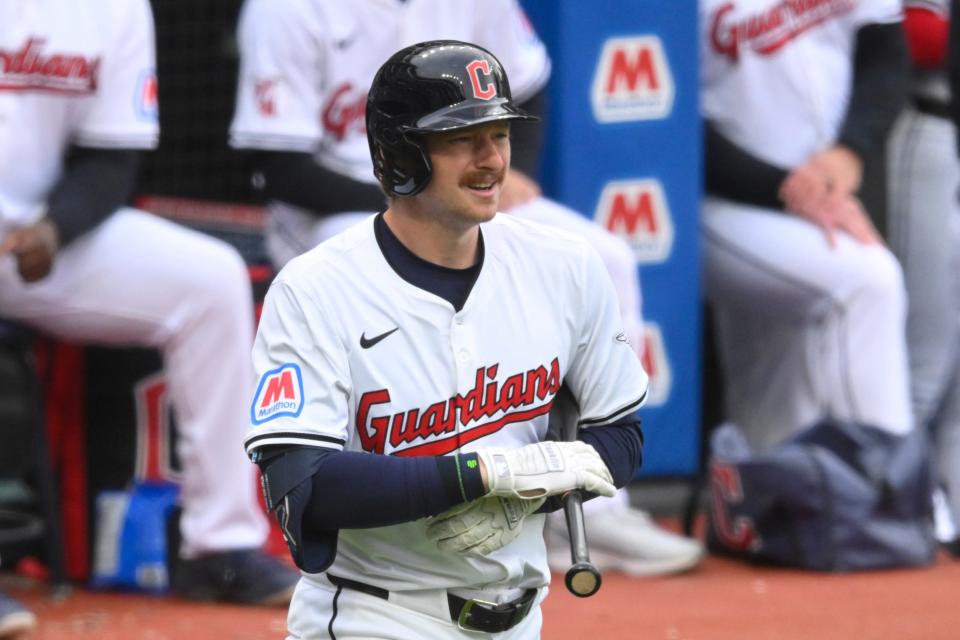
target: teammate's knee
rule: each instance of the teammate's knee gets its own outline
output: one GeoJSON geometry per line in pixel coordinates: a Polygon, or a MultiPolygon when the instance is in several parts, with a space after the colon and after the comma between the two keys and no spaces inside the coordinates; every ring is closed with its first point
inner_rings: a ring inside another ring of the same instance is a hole
{"type": "Polygon", "coordinates": [[[885,300],[890,304],[905,309],[906,301],[906,293],[904,277],[902,267],[897,259],[887,248],[877,247],[875,251],[870,251],[870,256],[860,274],[860,287],[861,291],[876,298],[885,300]]]}

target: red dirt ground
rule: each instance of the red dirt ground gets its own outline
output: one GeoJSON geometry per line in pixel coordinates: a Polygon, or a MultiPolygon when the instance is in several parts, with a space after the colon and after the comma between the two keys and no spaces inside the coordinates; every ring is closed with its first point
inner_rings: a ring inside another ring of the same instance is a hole
{"type": "MultiPolygon", "coordinates": [[[[543,640],[627,640],[955,640],[960,637],[960,563],[943,556],[934,568],[841,575],[831,575],[752,567],[712,556],[697,570],[689,574],[655,579],[637,579],[615,574],[605,575],[602,590],[591,599],[576,599],[565,591],[560,576],[556,576],[544,608],[543,640]]],[[[64,601],[53,602],[44,586],[5,581],[3,587],[35,609],[42,621],[34,640],[177,640],[185,639],[272,640],[284,638],[285,611],[183,603],[173,598],[123,594],[105,594],[76,589],[64,601]]]]}

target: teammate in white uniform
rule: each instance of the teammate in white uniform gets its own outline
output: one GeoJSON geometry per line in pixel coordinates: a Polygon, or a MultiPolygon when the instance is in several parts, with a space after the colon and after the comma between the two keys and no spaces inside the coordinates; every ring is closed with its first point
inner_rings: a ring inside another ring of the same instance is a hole
{"type": "Polygon", "coordinates": [[[463,638],[482,632],[501,638],[539,638],[540,608],[550,577],[542,535],[543,516],[533,512],[559,506],[551,497],[576,487],[608,496],[630,479],[639,461],[641,440],[636,412],[646,396],[647,377],[625,337],[612,284],[597,254],[578,236],[495,213],[511,155],[509,121],[529,119],[512,101],[508,81],[498,61],[486,49],[456,41],[436,41],[410,46],[391,57],[374,77],[366,109],[369,149],[390,206],[286,265],[269,290],[253,352],[260,380],[250,413],[254,428],[245,443],[263,471],[268,504],[277,507],[294,557],[304,572],[288,614],[290,638],[463,638]],[[548,411],[562,384],[570,389],[580,408],[581,441],[547,443],[548,411]]]}
{"type": "Polygon", "coordinates": [[[950,118],[950,93],[946,65],[949,12],[947,0],[907,0],[905,23],[913,61],[912,101],[895,125],[888,147],[888,227],[891,246],[903,265],[909,300],[907,329],[914,415],[917,425],[931,429],[936,476],[948,499],[949,509],[937,513],[949,513],[953,517],[939,520],[938,534],[943,542],[957,541],[956,523],[960,523],[960,377],[960,226],[960,206],[957,199],[960,186],[960,161],[957,154],[955,126],[950,118]]]}
{"type": "Polygon", "coordinates": [[[904,47],[898,0],[827,0],[797,3],[774,0],[700,0],[702,109],[706,122],[706,197],[703,212],[706,292],[715,312],[729,418],[743,427],[754,448],[765,449],[826,416],[859,422],[900,434],[911,430],[904,328],[906,304],[902,274],[897,261],[884,245],[856,197],[861,177],[862,158],[877,153],[905,97],[904,47]]]}
{"type": "Polygon", "coordinates": [[[240,450],[223,445],[237,439],[246,427],[245,413],[236,407],[236,399],[248,393],[250,364],[246,354],[253,337],[253,312],[247,271],[237,252],[224,243],[142,212],[123,207],[134,185],[139,150],[155,147],[158,135],[153,21],[147,0],[11,0],[0,5],[0,315],[67,340],[105,344],[150,346],[161,350],[178,421],[183,472],[182,561],[178,566],[174,587],[186,596],[257,602],[288,595],[296,574],[259,551],[268,531],[267,520],[257,502],[255,479],[240,450]]]}
{"type": "MultiPolygon", "coordinates": [[[[472,0],[452,3],[445,0],[357,0],[345,3],[322,0],[247,0],[239,25],[241,64],[236,111],[230,134],[233,146],[259,151],[255,161],[272,202],[267,242],[272,259],[278,266],[385,206],[383,196],[372,175],[364,122],[366,91],[380,62],[394,51],[415,42],[438,38],[468,39],[494,52],[506,67],[516,101],[527,111],[540,115],[551,66],[548,55],[516,0],[472,0]]],[[[626,334],[640,356],[644,345],[639,277],[635,259],[627,243],[575,212],[541,195],[538,185],[529,177],[536,174],[540,139],[538,131],[514,131],[515,162],[502,191],[501,210],[521,218],[555,226],[581,235],[597,249],[615,284],[626,334]]],[[[612,500],[596,500],[585,504],[592,526],[591,546],[600,567],[647,575],[686,570],[699,563],[703,548],[692,541],[660,529],[644,514],[630,508],[625,489],[612,500]]],[[[558,568],[569,562],[563,519],[558,515],[550,521],[551,564],[558,568]]]]}

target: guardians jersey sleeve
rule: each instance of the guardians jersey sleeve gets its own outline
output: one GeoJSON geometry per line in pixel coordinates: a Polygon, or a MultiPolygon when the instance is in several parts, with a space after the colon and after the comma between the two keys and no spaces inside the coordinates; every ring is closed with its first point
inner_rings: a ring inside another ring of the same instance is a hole
{"type": "Polygon", "coordinates": [[[264,445],[296,445],[319,446],[341,451],[348,439],[348,402],[351,386],[346,354],[341,341],[316,302],[285,281],[278,280],[271,287],[266,297],[253,351],[253,360],[257,381],[253,400],[250,406],[251,431],[244,440],[249,456],[264,445]]]}
{"type": "Polygon", "coordinates": [[[240,51],[240,67],[235,111],[231,129],[230,145],[239,148],[312,152],[321,138],[322,131],[319,119],[321,96],[316,70],[320,69],[323,46],[318,40],[321,31],[311,21],[315,13],[301,8],[298,0],[249,0],[244,6],[238,26],[238,43],[240,51]]]}
{"type": "Polygon", "coordinates": [[[486,0],[475,3],[476,43],[490,50],[500,61],[506,70],[514,100],[519,103],[531,98],[535,93],[546,85],[551,69],[551,64],[545,47],[535,32],[529,20],[516,0],[486,0]]]}
{"type": "Polygon", "coordinates": [[[889,23],[898,22],[903,19],[903,0],[861,0],[857,5],[854,16],[855,19],[860,25],[872,23],[889,23]]]}
{"type": "Polygon", "coordinates": [[[121,1],[112,0],[104,3],[101,9],[104,13],[102,24],[111,32],[97,74],[97,89],[93,98],[77,128],[74,143],[80,146],[135,149],[156,147],[159,135],[154,25],[149,3],[145,0],[121,1]]]}
{"type": "Polygon", "coordinates": [[[564,381],[570,388],[580,407],[580,427],[608,424],[636,411],[643,405],[647,394],[648,378],[636,354],[624,333],[613,285],[599,257],[591,247],[585,247],[582,261],[578,303],[581,311],[574,355],[564,381]]]}

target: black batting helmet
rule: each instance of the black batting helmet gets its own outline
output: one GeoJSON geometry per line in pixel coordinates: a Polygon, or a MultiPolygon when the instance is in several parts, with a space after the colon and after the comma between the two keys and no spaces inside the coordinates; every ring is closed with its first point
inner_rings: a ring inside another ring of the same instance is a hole
{"type": "Polygon", "coordinates": [[[487,50],[469,43],[450,40],[438,40],[419,43],[400,50],[384,63],[376,74],[369,92],[366,111],[367,134],[376,177],[387,191],[396,196],[411,196],[422,190],[430,180],[432,168],[428,154],[419,134],[448,131],[499,120],[537,120],[514,106],[507,77],[499,61],[487,50]]]}

